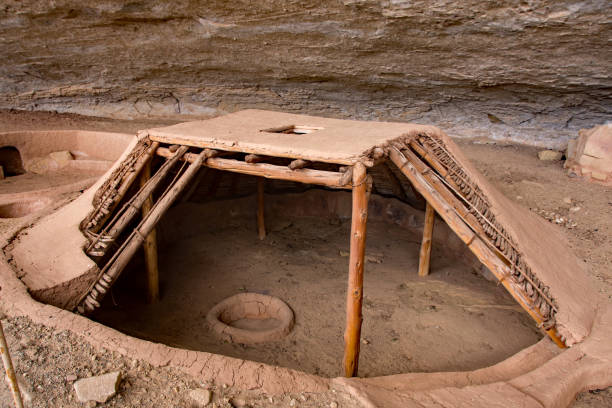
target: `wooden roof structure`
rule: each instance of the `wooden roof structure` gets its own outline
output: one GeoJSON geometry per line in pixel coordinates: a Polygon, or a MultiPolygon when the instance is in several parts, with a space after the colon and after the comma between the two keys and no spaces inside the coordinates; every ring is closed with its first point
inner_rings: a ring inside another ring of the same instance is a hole
{"type": "Polygon", "coordinates": [[[152,140],[163,143],[247,153],[267,156],[282,157],[348,165],[361,161],[368,167],[374,163],[364,154],[373,147],[382,145],[422,126],[412,124],[402,123],[343,120],[260,110],[245,110],[212,119],[182,123],[166,127],[149,129],[143,132],[152,140]]]}
{"type": "Polygon", "coordinates": [[[153,301],[157,296],[157,257],[154,226],[203,166],[221,170],[258,176],[258,231],[261,238],[265,237],[265,222],[263,218],[264,178],[278,179],[352,190],[353,199],[347,298],[344,368],[346,376],[355,376],[357,372],[360,339],[365,245],[368,200],[372,187],[371,167],[377,164],[395,167],[396,173],[388,172],[391,184],[401,190],[396,174],[401,174],[427,202],[419,274],[428,275],[434,212],[440,216],[547,334],[560,347],[570,346],[588,335],[596,309],[586,301],[594,295],[581,266],[558,231],[543,220],[512,202],[492,187],[464,157],[449,137],[435,127],[401,123],[349,121],[256,110],[248,110],[209,120],[190,122],[140,132],[140,142],[107,179],[95,196],[94,209],[80,226],[91,242],[86,252],[100,263],[101,270],[78,303],[78,312],[87,313],[95,308],[140,246],[144,245],[149,276],[149,295],[153,301]],[[153,202],[153,193],[169,179],[170,169],[179,166],[178,174],[153,202]],[[166,159],[153,175],[150,162],[154,154],[166,159]],[[124,240],[122,234],[142,212],[142,219],[124,240]],[[129,187],[139,179],[141,185],[134,194],[129,187]]]}

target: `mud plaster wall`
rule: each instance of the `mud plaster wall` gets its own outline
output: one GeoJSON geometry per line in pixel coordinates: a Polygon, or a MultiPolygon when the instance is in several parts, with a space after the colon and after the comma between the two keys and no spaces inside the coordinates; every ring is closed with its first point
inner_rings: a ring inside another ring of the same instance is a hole
{"type": "Polygon", "coordinates": [[[386,0],[298,1],[255,0],[194,2],[61,0],[53,1],[5,1],[0,8],[0,107],[71,112],[114,117],[173,117],[184,121],[190,116],[215,115],[252,107],[346,118],[410,121],[437,124],[455,136],[492,137],[562,148],[578,129],[606,122],[612,111],[609,34],[612,3],[605,0],[467,2],[386,0]]]}

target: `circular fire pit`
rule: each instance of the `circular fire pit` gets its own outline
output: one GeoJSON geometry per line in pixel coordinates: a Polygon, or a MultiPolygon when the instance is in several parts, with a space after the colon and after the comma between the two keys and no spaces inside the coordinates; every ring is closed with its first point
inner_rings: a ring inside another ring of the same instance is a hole
{"type": "Polygon", "coordinates": [[[221,338],[230,342],[246,344],[278,340],[284,337],[291,331],[294,321],[294,314],[287,304],[278,298],[266,295],[254,293],[241,293],[225,299],[212,308],[207,315],[207,321],[212,330],[221,338]]]}

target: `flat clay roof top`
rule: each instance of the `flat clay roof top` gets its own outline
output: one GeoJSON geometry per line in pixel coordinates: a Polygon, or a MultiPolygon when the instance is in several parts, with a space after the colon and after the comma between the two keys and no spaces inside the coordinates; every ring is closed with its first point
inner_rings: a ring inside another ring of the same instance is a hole
{"type": "Polygon", "coordinates": [[[334,119],[261,110],[245,110],[207,120],[187,122],[161,128],[156,128],[145,130],[151,139],[162,143],[177,144],[198,147],[250,153],[280,157],[296,158],[349,165],[353,164],[369,150],[388,141],[422,128],[424,130],[429,127],[405,123],[358,121],[334,119]],[[310,132],[305,134],[287,133],[278,133],[293,127],[299,132],[310,132]]]}

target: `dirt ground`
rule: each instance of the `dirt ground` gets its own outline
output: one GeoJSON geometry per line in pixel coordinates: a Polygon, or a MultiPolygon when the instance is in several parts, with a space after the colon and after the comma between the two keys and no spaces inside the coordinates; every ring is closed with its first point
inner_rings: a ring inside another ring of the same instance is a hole
{"type": "MultiPolygon", "coordinates": [[[[144,266],[124,273],[123,285],[114,289],[105,306],[94,318],[125,333],[185,348],[212,352],[291,368],[332,378],[341,374],[350,220],[330,220],[312,217],[268,218],[269,233],[263,242],[258,239],[253,219],[233,219],[220,229],[210,229],[206,220],[199,220],[197,205],[187,209],[178,207],[173,210],[202,225],[198,234],[173,242],[160,251],[160,270],[163,300],[151,307],[143,302],[144,266]],[[218,302],[239,292],[255,292],[279,297],[289,304],[296,316],[295,328],[283,341],[241,345],[220,341],[206,325],[206,313],[218,302]]],[[[417,274],[420,242],[403,228],[369,220],[364,283],[364,316],[359,375],[365,377],[415,372],[470,370],[494,364],[537,342],[541,337],[528,315],[516,304],[503,288],[478,276],[442,248],[434,248],[430,277],[420,279],[417,274]]],[[[228,207],[222,200],[216,205],[228,207]]]]}
{"type": "MultiPolygon", "coordinates": [[[[563,171],[561,162],[542,162],[537,159],[537,149],[515,145],[481,144],[461,140],[460,145],[468,157],[502,192],[565,229],[576,255],[583,260],[602,294],[612,300],[612,188],[585,183],[581,180],[568,178],[563,171]]],[[[57,333],[23,319],[4,320],[11,350],[14,355],[17,372],[21,374],[33,398],[32,406],[82,406],[75,401],[71,385],[64,377],[71,373],[80,377],[121,369],[127,378],[123,383],[121,392],[106,405],[121,406],[184,406],[186,390],[200,385],[183,375],[167,369],[153,368],[141,362],[134,362],[112,353],[96,352],[76,336],[66,333],[57,333]]],[[[439,286],[430,293],[429,300],[418,289],[411,293],[398,282],[388,289],[389,296],[372,293],[372,298],[365,305],[365,321],[377,315],[380,324],[388,323],[382,318],[397,301],[407,306],[396,318],[418,318],[427,331],[435,335],[439,331],[434,324],[437,318],[447,312],[449,300],[442,301],[440,294],[446,294],[459,272],[454,270],[446,276],[443,269],[449,266],[433,264],[441,272],[430,277],[439,286]],[[394,302],[383,301],[385,297],[394,297],[394,302]],[[435,305],[436,311],[424,309],[435,305]],[[420,303],[412,303],[416,297],[420,303]]],[[[132,132],[138,129],[171,122],[148,122],[120,121],[47,113],[31,113],[0,111],[0,131],[46,129],[90,129],[132,132]]],[[[364,366],[362,374],[371,375],[401,371],[406,367],[414,371],[430,371],[453,366],[449,361],[418,363],[414,356],[419,350],[400,332],[398,337],[400,344],[407,347],[406,358],[387,367],[364,366]]],[[[328,406],[335,400],[342,406],[351,406],[352,402],[337,395],[297,396],[271,402],[263,397],[245,397],[253,406],[288,406],[292,398],[301,406],[328,406]]],[[[572,407],[599,407],[612,406],[612,389],[581,393],[572,407]]],[[[469,354],[461,362],[465,368],[476,368],[492,357],[486,350],[477,350],[477,345],[470,344],[465,350],[469,354]],[[476,362],[469,358],[475,355],[482,360],[476,362]]],[[[290,289],[304,265],[294,264],[285,265],[274,272],[290,289]]],[[[385,248],[378,248],[384,258],[381,264],[368,264],[368,269],[384,275],[390,273],[387,268],[395,262],[403,261],[414,266],[414,259],[394,259],[386,253],[385,248]]],[[[378,359],[374,346],[380,341],[371,336],[365,324],[364,335],[372,344],[362,345],[364,361],[378,359]]],[[[279,250],[273,245],[285,245],[288,232],[280,230],[276,244],[270,242],[258,243],[257,248],[265,258],[266,251],[279,250]]],[[[229,406],[229,399],[237,394],[239,390],[215,389],[214,394],[222,405],[229,406]]],[[[270,287],[263,282],[244,280],[243,289],[265,291],[270,287]]],[[[7,387],[0,387],[1,406],[11,406],[7,387]]],[[[322,361],[320,369],[321,374],[334,375],[338,370],[322,361]]],[[[316,273],[330,273],[339,257],[316,273]]],[[[269,293],[285,299],[293,307],[293,300],[284,293],[269,293]]],[[[296,331],[308,329],[299,316],[296,331]]],[[[489,300],[505,306],[503,297],[495,296],[489,300]]],[[[462,292],[457,296],[450,297],[458,305],[466,293],[462,292]]],[[[494,313],[520,314],[512,310],[496,309],[494,313]]],[[[340,300],[345,287],[334,284],[340,300]]],[[[241,246],[251,242],[246,233],[241,237],[241,246]]],[[[279,358],[278,364],[292,366],[291,357],[283,361],[279,358]]],[[[241,287],[228,287],[223,290],[234,293],[241,287]]],[[[375,248],[376,240],[369,239],[368,247],[375,248]]],[[[341,345],[341,334],[331,341],[341,345]]],[[[416,248],[415,242],[405,242],[405,246],[416,248]]],[[[473,321],[478,321],[478,313],[471,312],[473,321]]],[[[226,354],[230,354],[234,346],[227,346],[226,354]]],[[[339,239],[347,234],[340,234],[329,239],[339,239]]],[[[432,337],[432,343],[446,337],[432,337]]],[[[167,281],[168,294],[173,282],[167,281]]],[[[297,253],[296,259],[309,256],[297,253]]],[[[228,267],[240,268],[239,262],[228,267]]],[[[212,305],[218,299],[207,299],[212,305]]],[[[315,372],[315,367],[303,368],[315,372]]],[[[219,300],[225,296],[219,291],[219,300]]],[[[322,254],[331,259],[332,254],[322,254]]]]}

